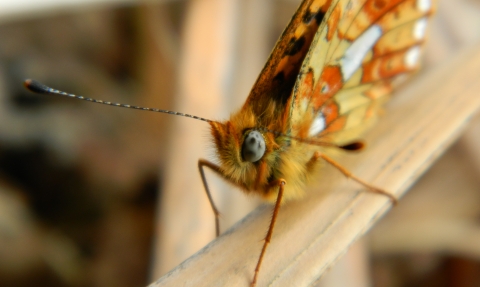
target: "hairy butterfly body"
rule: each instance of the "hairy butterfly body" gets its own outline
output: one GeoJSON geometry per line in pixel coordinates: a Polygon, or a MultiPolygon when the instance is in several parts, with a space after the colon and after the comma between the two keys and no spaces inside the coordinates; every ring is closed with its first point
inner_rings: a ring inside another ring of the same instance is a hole
{"type": "Polygon", "coordinates": [[[421,46],[424,41],[428,17],[434,12],[434,0],[304,0],[280,38],[245,103],[241,109],[224,122],[219,122],[170,111],[125,105],[84,98],[49,88],[31,80],[26,80],[25,85],[34,92],[63,95],[104,104],[184,116],[209,122],[220,165],[199,159],[198,165],[207,194],[215,214],[217,236],[219,232],[218,219],[219,213],[211,197],[204,171],[205,166],[247,193],[254,193],[275,204],[272,218],[254,274],[251,285],[255,286],[266,249],[271,239],[274,226],[281,204],[286,201],[300,198],[310,180],[319,176],[319,163],[324,160],[371,191],[388,196],[395,202],[395,197],[362,181],[323,153],[325,148],[334,147],[346,150],[359,150],[363,145],[355,141],[378,115],[382,105],[394,88],[405,76],[418,69],[421,46]]]}

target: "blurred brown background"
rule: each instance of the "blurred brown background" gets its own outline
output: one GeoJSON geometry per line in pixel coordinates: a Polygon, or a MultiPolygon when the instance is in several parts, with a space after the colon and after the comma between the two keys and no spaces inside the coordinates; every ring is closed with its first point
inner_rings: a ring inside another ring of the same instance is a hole
{"type": "MultiPolygon", "coordinates": [[[[144,286],[171,269],[214,238],[213,216],[200,183],[196,162],[200,157],[212,159],[206,123],[170,116],[108,107],[50,96],[33,95],[22,88],[24,78],[34,78],[58,89],[100,99],[179,111],[213,119],[223,119],[242,104],[275,42],[300,2],[292,0],[174,0],[141,2],[131,1],[32,1],[23,7],[18,1],[2,1],[0,5],[0,286],[144,286]]],[[[369,277],[356,280],[358,286],[480,286],[480,182],[479,121],[477,117],[461,138],[422,179],[399,204],[337,267],[350,275],[365,272],[369,277]]],[[[431,28],[424,65],[438,65],[480,37],[480,2],[473,0],[442,0],[431,28]]],[[[209,180],[223,215],[222,231],[257,206],[257,201],[224,184],[209,174],[209,180]]],[[[339,286],[334,277],[343,273],[334,269],[322,286],[339,286]]]]}

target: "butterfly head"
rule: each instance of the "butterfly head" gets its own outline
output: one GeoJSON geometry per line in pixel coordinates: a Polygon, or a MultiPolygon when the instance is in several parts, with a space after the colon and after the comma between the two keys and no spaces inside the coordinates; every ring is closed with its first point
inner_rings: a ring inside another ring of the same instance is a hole
{"type": "Polygon", "coordinates": [[[262,132],[251,127],[240,127],[230,121],[223,123],[215,122],[211,122],[211,131],[221,163],[234,162],[236,166],[248,163],[255,163],[261,160],[265,154],[268,148],[267,145],[268,140],[262,132]]]}
{"type": "Polygon", "coordinates": [[[211,132],[219,162],[223,172],[229,178],[235,182],[243,183],[245,187],[251,189],[259,174],[263,174],[262,178],[270,174],[270,168],[277,157],[276,153],[279,147],[274,134],[265,131],[257,127],[255,118],[246,116],[244,112],[233,115],[227,122],[210,122],[211,132]]]}

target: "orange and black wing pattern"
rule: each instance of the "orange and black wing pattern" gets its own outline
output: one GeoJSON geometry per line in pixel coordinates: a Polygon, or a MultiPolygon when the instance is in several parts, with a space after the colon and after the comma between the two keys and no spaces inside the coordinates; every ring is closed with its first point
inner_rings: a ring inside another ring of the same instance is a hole
{"type": "Polygon", "coordinates": [[[389,95],[396,84],[418,68],[422,44],[425,39],[428,17],[434,12],[434,0],[338,0],[332,2],[310,46],[287,104],[283,132],[302,138],[320,138],[324,141],[345,142],[353,140],[356,135],[353,131],[378,114],[380,103],[389,95]]]}
{"type": "Polygon", "coordinates": [[[378,115],[382,102],[391,94],[393,87],[407,75],[418,69],[422,43],[425,39],[427,22],[435,7],[435,0],[304,0],[280,38],[255,84],[242,109],[251,109],[256,118],[256,125],[299,138],[320,138],[340,142],[345,142],[354,138],[357,133],[351,131],[361,126],[365,127],[367,122],[378,115]]]}
{"type": "Polygon", "coordinates": [[[304,0],[294,15],[275,46],[269,58],[252,89],[248,98],[244,105],[244,109],[252,109],[257,118],[259,125],[264,126],[271,122],[272,117],[276,118],[281,117],[291,96],[292,92],[303,62],[320,25],[323,21],[330,5],[332,0],[304,0]]]}

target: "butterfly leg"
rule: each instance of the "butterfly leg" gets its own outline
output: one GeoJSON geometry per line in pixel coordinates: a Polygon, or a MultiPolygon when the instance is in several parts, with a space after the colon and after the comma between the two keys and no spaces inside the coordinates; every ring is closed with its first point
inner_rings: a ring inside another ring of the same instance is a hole
{"type": "Polygon", "coordinates": [[[338,163],[329,157],[320,152],[316,151],[310,160],[307,164],[307,167],[315,162],[321,158],[334,167],[342,173],[348,178],[350,178],[367,188],[371,192],[381,194],[389,197],[393,204],[396,205],[398,200],[395,196],[388,192],[382,189],[376,187],[372,185],[357,177],[350,172],[338,163]]]}
{"type": "Polygon", "coordinates": [[[270,223],[268,231],[265,238],[261,253],[258,260],[254,273],[254,276],[250,287],[255,287],[260,268],[268,245],[270,243],[273,232],[273,229],[277,218],[281,203],[282,197],[283,199],[284,186],[287,182],[283,179],[277,179],[269,184],[273,187],[278,186],[279,189],[275,205],[270,223]]]}
{"type": "Polygon", "coordinates": [[[219,167],[216,165],[208,161],[201,159],[198,162],[199,171],[201,176],[204,187],[215,217],[215,221],[216,237],[218,237],[220,232],[219,221],[220,212],[218,210],[214,202],[208,186],[204,170],[204,166],[209,168],[220,176],[220,177],[225,178],[222,173],[219,167]]]}

